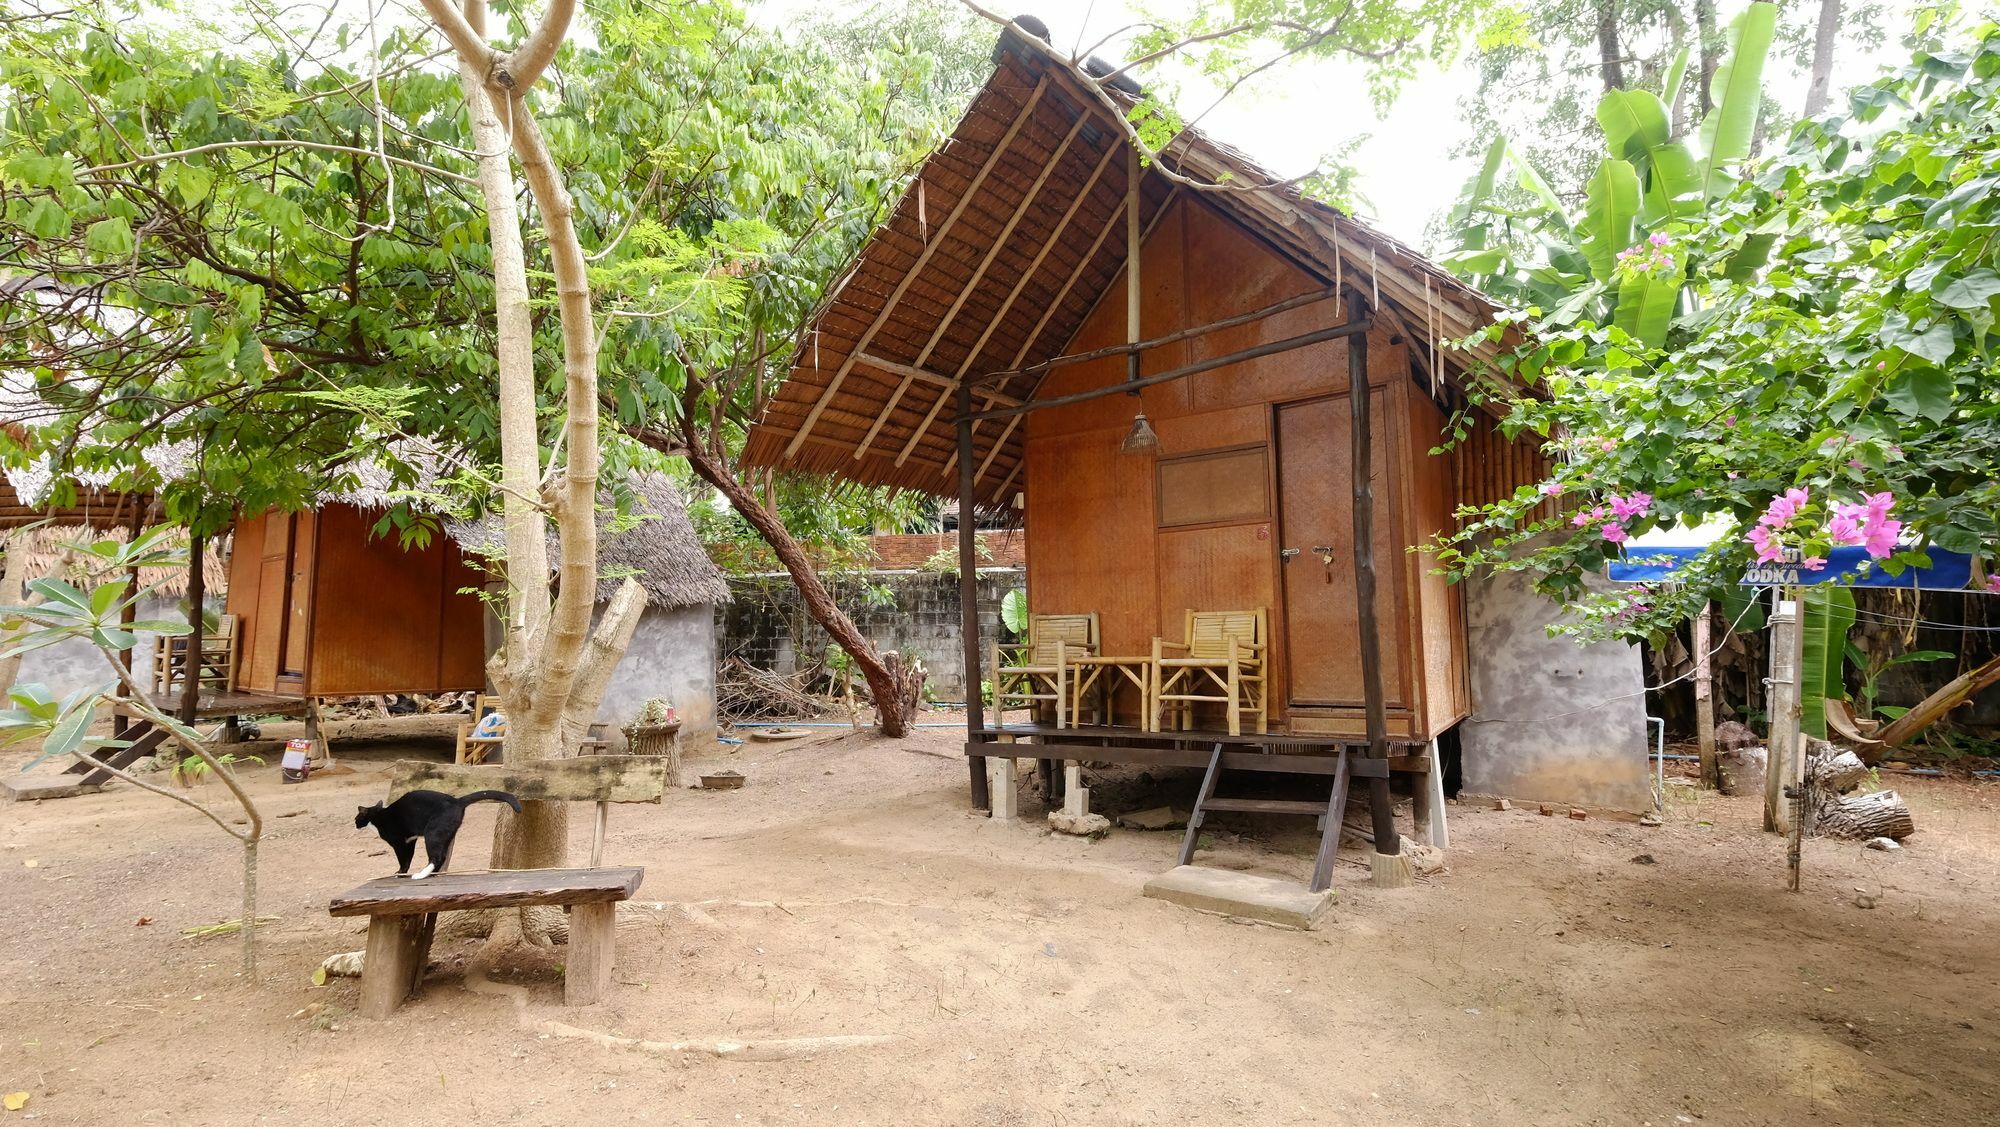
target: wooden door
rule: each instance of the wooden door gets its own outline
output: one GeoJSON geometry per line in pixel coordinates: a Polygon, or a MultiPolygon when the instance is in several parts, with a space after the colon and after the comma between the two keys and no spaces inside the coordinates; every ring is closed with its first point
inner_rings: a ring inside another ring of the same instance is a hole
{"type": "MultiPolygon", "coordinates": [[[[1289,701],[1293,707],[1359,707],[1364,705],[1353,567],[1352,490],[1349,456],[1350,415],[1347,394],[1283,406],[1278,409],[1280,528],[1279,534],[1289,701]]],[[[1398,528],[1398,501],[1393,458],[1395,448],[1386,389],[1371,390],[1374,497],[1374,557],[1377,573],[1377,614],[1386,707],[1407,706],[1409,694],[1404,658],[1409,643],[1400,577],[1405,569],[1398,528]]]]}
{"type": "Polygon", "coordinates": [[[257,545],[242,545],[257,552],[257,595],[245,660],[246,665],[243,680],[246,687],[273,692],[283,657],[284,629],[288,615],[287,582],[290,567],[292,523],[289,514],[270,512],[259,519],[262,535],[257,545]]]}
{"type": "Polygon", "coordinates": [[[317,521],[315,512],[291,515],[293,528],[287,572],[287,604],[281,677],[303,681],[306,673],[310,639],[313,566],[316,546],[317,521]]]}

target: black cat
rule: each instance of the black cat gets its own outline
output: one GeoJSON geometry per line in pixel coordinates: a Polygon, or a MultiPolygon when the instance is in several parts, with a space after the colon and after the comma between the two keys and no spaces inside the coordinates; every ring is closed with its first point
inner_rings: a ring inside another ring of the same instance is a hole
{"type": "Polygon", "coordinates": [[[430,790],[412,790],[388,805],[381,803],[359,808],[355,820],[356,829],[373,825],[384,841],[391,845],[399,861],[398,875],[407,875],[414,857],[416,840],[423,839],[429,864],[410,879],[422,879],[446,868],[455,836],[462,823],[466,805],[482,801],[504,801],[518,814],[521,810],[520,800],[507,792],[492,790],[475,792],[461,798],[430,790]]]}

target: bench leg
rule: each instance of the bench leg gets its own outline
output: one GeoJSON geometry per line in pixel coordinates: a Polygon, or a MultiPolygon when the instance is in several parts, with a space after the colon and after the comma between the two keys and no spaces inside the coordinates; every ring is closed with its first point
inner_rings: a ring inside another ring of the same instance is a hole
{"type": "Polygon", "coordinates": [[[380,1019],[390,1016],[415,989],[421,980],[435,926],[435,914],[372,915],[368,933],[361,986],[361,1013],[367,1018],[380,1019]]]}
{"type": "Polygon", "coordinates": [[[565,1004],[569,1006],[587,1006],[597,1003],[608,994],[612,979],[615,955],[615,902],[578,903],[571,908],[568,957],[565,973],[565,1004]]]}

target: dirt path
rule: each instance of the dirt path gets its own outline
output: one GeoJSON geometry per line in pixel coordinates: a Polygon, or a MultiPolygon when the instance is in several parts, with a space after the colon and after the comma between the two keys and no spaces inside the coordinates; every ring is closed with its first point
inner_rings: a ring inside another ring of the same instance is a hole
{"type": "MultiPolygon", "coordinates": [[[[255,784],[276,827],[265,851],[265,982],[239,983],[233,939],[183,940],[180,929],[235,915],[235,854],[214,828],[129,788],[36,806],[0,806],[0,876],[9,940],[0,951],[0,1090],[33,1093],[27,1111],[50,1123],[333,1124],[495,1123],[940,1124],[1727,1124],[2000,1122],[2000,786],[1905,782],[1922,831],[1900,855],[1811,842],[1805,895],[1783,892],[1783,845],[1756,832],[1751,801],[1681,797],[1664,828],[1453,807],[1451,871],[1409,892],[1372,891],[1359,864],[1342,864],[1334,913],[1309,935],[1238,924],[1139,897],[1142,882],[1171,865],[1179,835],[1117,831],[1099,842],[1049,836],[1033,818],[1002,825],[968,814],[951,733],[932,730],[903,746],[841,733],[803,745],[751,745],[722,757],[752,778],[742,792],[671,792],[662,806],[614,809],[609,860],[648,866],[639,902],[621,914],[619,983],[610,1003],[576,1012],[560,1007],[559,950],[513,961],[498,980],[527,988],[528,1004],[466,990],[461,971],[470,943],[441,944],[424,992],[386,1023],[359,1019],[352,979],[314,989],[308,975],[325,954],[360,947],[360,927],[323,914],[330,895],[394,867],[379,841],[351,828],[353,806],[380,797],[387,752],[342,748],[349,774],[282,788],[267,768],[255,784]],[[891,1040],[778,1062],[606,1047],[524,1027],[524,1019],[655,1041],[880,1036],[891,1040]],[[1872,911],[1854,906],[1857,885],[1880,898],[1872,911]]],[[[1299,876],[1311,865],[1309,839],[1246,822],[1204,860],[1299,876]]],[[[484,841],[493,813],[475,807],[466,842],[484,841]]],[[[573,856],[587,850],[588,818],[576,818],[573,856]]]]}

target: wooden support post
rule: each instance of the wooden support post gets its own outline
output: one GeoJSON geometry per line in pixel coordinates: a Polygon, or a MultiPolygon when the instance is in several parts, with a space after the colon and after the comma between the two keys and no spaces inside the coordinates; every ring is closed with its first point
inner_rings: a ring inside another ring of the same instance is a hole
{"type": "MultiPolygon", "coordinates": [[[[1365,725],[1371,759],[1388,759],[1384,692],[1382,682],[1376,569],[1373,554],[1372,426],[1366,331],[1349,334],[1347,377],[1350,414],[1350,459],[1354,564],[1358,634],[1358,658],[1362,673],[1365,725]]],[[[1415,880],[1409,859],[1402,855],[1386,776],[1369,779],[1370,803],[1375,852],[1372,865],[1373,884],[1382,887],[1406,887],[1415,880]]],[[[1349,324],[1367,324],[1368,305],[1358,293],[1349,292],[1346,299],[1349,324]]]]}
{"type": "Polygon", "coordinates": [[[608,819],[609,801],[600,800],[596,803],[591,858],[591,864],[593,868],[602,866],[608,819]]]}
{"type": "Polygon", "coordinates": [[[615,962],[615,901],[599,901],[571,905],[569,950],[565,968],[565,1004],[569,1006],[587,1006],[599,1002],[609,993],[615,962]]]}
{"type": "Polygon", "coordinates": [[[1770,620],[1771,665],[1764,814],[1764,829],[1769,832],[1787,832],[1792,824],[1792,806],[1783,793],[1802,765],[1800,727],[1802,720],[1802,705],[1798,672],[1802,661],[1803,632],[1800,620],[1802,606],[1793,589],[1785,589],[1770,620]]]}
{"type": "Polygon", "coordinates": [[[389,1017],[420,984],[435,924],[435,914],[380,914],[371,916],[364,957],[360,1008],[363,1016],[373,1019],[389,1017]]]}
{"type": "MultiPolygon", "coordinates": [[[[972,402],[971,385],[961,380],[957,389],[959,419],[957,425],[959,497],[958,534],[962,648],[968,739],[977,739],[983,730],[983,710],[979,704],[981,677],[978,602],[976,508],[974,498],[974,470],[970,414],[972,402]]],[[[969,761],[971,798],[974,809],[990,809],[990,792],[984,760],[972,757],[969,761]]],[[[997,667],[994,673],[997,708],[997,667]]]]}
{"type": "MultiPolygon", "coordinates": [[[[201,659],[205,630],[204,604],[205,600],[205,537],[199,533],[190,535],[189,578],[188,592],[189,608],[188,620],[191,632],[188,638],[182,670],[183,693],[177,717],[182,723],[191,727],[197,722],[199,711],[201,659]]],[[[167,652],[169,671],[155,671],[157,675],[171,672],[172,650],[170,645],[167,652]]]]}
{"type": "Polygon", "coordinates": [[[1714,646],[1711,639],[1712,605],[1705,602],[1692,623],[1691,634],[1694,662],[1693,689],[1700,772],[1700,787],[1712,789],[1719,787],[1719,771],[1716,752],[1712,665],[1711,657],[1714,646]]]}

